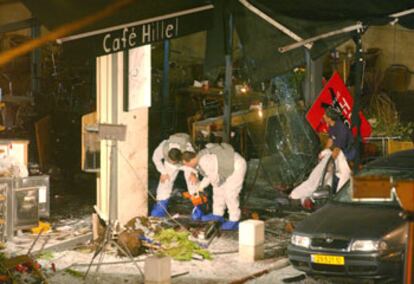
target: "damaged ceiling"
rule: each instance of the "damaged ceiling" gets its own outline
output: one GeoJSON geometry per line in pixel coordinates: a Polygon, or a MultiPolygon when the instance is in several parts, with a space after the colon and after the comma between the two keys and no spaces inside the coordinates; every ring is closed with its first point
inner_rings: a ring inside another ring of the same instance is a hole
{"type": "MultiPolygon", "coordinates": [[[[227,9],[234,15],[234,26],[240,40],[245,62],[252,80],[261,81],[286,72],[305,63],[305,55],[304,48],[299,48],[283,53],[279,52],[278,48],[297,42],[270,23],[262,18],[266,17],[283,26],[302,39],[306,39],[362,22],[365,25],[381,25],[389,23],[393,20],[389,15],[409,10],[414,8],[414,1],[406,0],[390,1],[386,0],[352,1],[337,1],[319,0],[315,1],[295,0],[272,1],[266,0],[237,0],[229,1],[227,6],[221,1],[217,0],[213,2],[215,6],[214,17],[214,27],[208,31],[206,70],[212,72],[215,68],[223,65],[224,51],[224,13],[227,9]]],[[[345,33],[315,42],[310,51],[312,58],[316,59],[335,47],[352,38],[354,33],[345,33]]],[[[398,23],[407,28],[414,28],[414,16],[411,14],[398,19],[398,23]]]]}

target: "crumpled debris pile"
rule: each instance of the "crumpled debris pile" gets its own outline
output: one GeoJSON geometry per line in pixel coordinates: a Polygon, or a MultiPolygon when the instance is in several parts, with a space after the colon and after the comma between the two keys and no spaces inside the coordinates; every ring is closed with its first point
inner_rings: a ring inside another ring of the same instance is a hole
{"type": "Polygon", "coordinates": [[[202,248],[197,244],[189,239],[191,233],[187,231],[176,231],[173,229],[164,229],[155,235],[155,239],[160,245],[159,253],[165,255],[169,256],[176,260],[180,260],[185,261],[192,260],[194,254],[200,255],[203,259],[212,260],[211,254],[207,250],[202,248]]]}
{"type": "Polygon", "coordinates": [[[57,230],[55,231],[64,232],[68,232],[72,231],[74,233],[73,234],[77,235],[85,233],[85,231],[90,231],[91,225],[90,215],[81,219],[76,218],[62,219],[56,222],[54,222],[53,227],[57,230]]]}
{"type": "Polygon", "coordinates": [[[202,248],[195,240],[192,232],[177,222],[162,220],[157,218],[137,217],[132,219],[126,224],[125,229],[118,236],[118,242],[122,247],[127,248],[134,257],[148,251],[162,255],[167,255],[173,258],[173,259],[183,261],[192,260],[195,255],[204,259],[211,259],[211,255],[207,250],[202,248]]]}
{"type": "Polygon", "coordinates": [[[33,257],[29,255],[22,255],[11,257],[7,257],[2,253],[0,253],[0,283],[47,283],[47,276],[56,272],[56,270],[53,264],[48,267],[40,265],[38,261],[33,257]]]}
{"type": "Polygon", "coordinates": [[[27,234],[20,232],[14,237],[12,241],[7,242],[0,253],[0,283],[48,283],[47,279],[53,275],[56,271],[55,263],[51,260],[53,257],[52,252],[44,249],[48,243],[52,245],[60,241],[68,239],[82,234],[89,233],[91,222],[86,218],[83,220],[62,220],[52,228],[51,224],[46,222],[39,222],[38,226],[31,229],[31,234],[27,234]]]}
{"type": "Polygon", "coordinates": [[[50,248],[79,237],[86,236],[91,233],[91,221],[89,216],[82,219],[67,219],[52,223],[44,222],[40,221],[37,226],[29,230],[21,230],[17,231],[13,239],[5,243],[5,248],[2,252],[7,256],[25,255],[31,246],[33,253],[49,249],[50,248]]]}
{"type": "Polygon", "coordinates": [[[56,235],[57,240],[62,240],[78,236],[83,235],[90,232],[91,230],[91,221],[89,216],[79,220],[80,219],[73,218],[75,219],[63,219],[53,224],[53,229],[52,234],[56,235]]]}

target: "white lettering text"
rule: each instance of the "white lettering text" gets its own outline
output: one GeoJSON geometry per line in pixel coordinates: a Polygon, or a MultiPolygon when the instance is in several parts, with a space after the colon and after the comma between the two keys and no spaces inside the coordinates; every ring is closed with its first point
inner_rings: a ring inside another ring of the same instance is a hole
{"type": "Polygon", "coordinates": [[[103,48],[106,53],[108,53],[112,50],[111,49],[107,47],[106,43],[107,41],[111,36],[112,35],[108,34],[106,35],[105,36],[103,42],[103,48]]]}
{"type": "Polygon", "coordinates": [[[150,42],[151,40],[151,25],[149,24],[145,25],[143,25],[142,30],[142,43],[150,42]]]}
{"type": "Polygon", "coordinates": [[[112,47],[113,51],[118,51],[120,48],[120,40],[119,38],[115,38],[113,42],[113,46],[112,47]]]}
{"type": "Polygon", "coordinates": [[[173,33],[172,32],[174,28],[175,27],[171,24],[170,24],[166,26],[165,31],[165,37],[167,38],[171,38],[173,37],[173,33]]]}
{"type": "Polygon", "coordinates": [[[136,40],[135,40],[137,36],[136,32],[135,34],[135,30],[133,27],[133,29],[129,36],[128,42],[130,47],[132,47],[136,45],[136,40]]]}

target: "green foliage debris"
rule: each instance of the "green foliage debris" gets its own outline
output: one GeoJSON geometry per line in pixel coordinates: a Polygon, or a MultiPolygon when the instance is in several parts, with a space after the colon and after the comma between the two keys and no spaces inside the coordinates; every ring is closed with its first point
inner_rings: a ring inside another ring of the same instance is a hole
{"type": "Polygon", "coordinates": [[[203,249],[198,245],[189,239],[190,233],[183,231],[180,232],[173,229],[165,229],[162,230],[154,236],[154,240],[160,243],[162,248],[160,251],[161,254],[167,255],[171,257],[176,260],[183,261],[187,261],[192,260],[193,254],[197,254],[201,256],[205,259],[212,260],[211,254],[207,250],[203,249]]]}

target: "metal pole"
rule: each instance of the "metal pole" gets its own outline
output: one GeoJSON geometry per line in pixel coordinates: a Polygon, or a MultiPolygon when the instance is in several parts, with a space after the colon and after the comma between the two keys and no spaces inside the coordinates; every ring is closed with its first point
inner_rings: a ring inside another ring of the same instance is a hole
{"type": "MultiPolygon", "coordinates": [[[[243,5],[249,10],[265,21],[289,37],[298,42],[303,41],[303,39],[292,31],[278,22],[273,18],[264,13],[259,9],[253,5],[251,4],[246,0],[239,0],[239,2],[243,5]]],[[[311,49],[313,44],[314,43],[308,43],[310,44],[305,44],[306,49],[311,49]]]]}
{"type": "Polygon", "coordinates": [[[108,213],[109,220],[108,220],[110,225],[114,225],[115,220],[119,219],[118,218],[118,214],[117,183],[116,177],[117,173],[116,172],[117,170],[115,154],[117,143],[117,141],[108,141],[106,142],[110,144],[110,154],[109,152],[110,158],[110,178],[109,199],[109,215],[108,213]]]}
{"type": "Polygon", "coordinates": [[[167,135],[169,116],[169,90],[169,60],[170,44],[169,40],[165,40],[164,42],[164,46],[163,69],[162,89],[161,112],[161,130],[162,136],[163,136],[167,135]]]}
{"type": "Polygon", "coordinates": [[[228,143],[229,141],[230,143],[231,123],[232,94],[233,92],[232,79],[233,74],[232,65],[232,59],[233,37],[233,15],[227,11],[225,14],[225,69],[225,75],[224,98],[224,126],[223,141],[228,143]]]}
{"type": "Polygon", "coordinates": [[[357,30],[359,30],[363,28],[362,23],[357,23],[357,24],[340,29],[322,34],[317,36],[312,37],[308,39],[297,42],[296,43],[285,46],[279,48],[279,51],[282,53],[298,48],[305,45],[310,44],[322,39],[331,37],[337,35],[350,32],[357,30]]]}
{"type": "Polygon", "coordinates": [[[310,106],[312,103],[311,96],[312,98],[311,84],[312,86],[312,71],[313,73],[312,66],[312,61],[309,49],[305,49],[306,68],[305,81],[304,96],[305,106],[310,106]]]}
{"type": "Polygon", "coordinates": [[[361,97],[362,91],[362,83],[363,63],[362,51],[363,53],[362,46],[362,38],[361,36],[362,30],[358,30],[354,38],[356,45],[356,51],[355,58],[356,62],[355,75],[355,85],[354,102],[352,112],[352,130],[355,126],[357,130],[355,148],[356,146],[356,157],[354,163],[354,174],[357,174],[360,162],[360,152],[361,138],[360,127],[361,123],[359,114],[360,110],[361,97]]]}
{"type": "MultiPolygon", "coordinates": [[[[279,48],[279,51],[282,53],[298,48],[302,46],[306,46],[315,42],[321,39],[327,38],[344,33],[351,32],[357,30],[358,32],[362,29],[363,29],[362,23],[358,22],[357,24],[349,26],[344,28],[329,32],[316,36],[306,39],[307,40],[296,39],[297,43],[292,44],[284,46],[279,48]]],[[[401,17],[412,14],[414,13],[414,9],[409,9],[404,11],[403,11],[389,15],[390,18],[394,18],[394,20],[390,21],[390,24],[394,24],[398,21],[399,17],[401,17]]],[[[240,0],[240,2],[243,2],[247,0],[245,0],[240,0]]]]}

